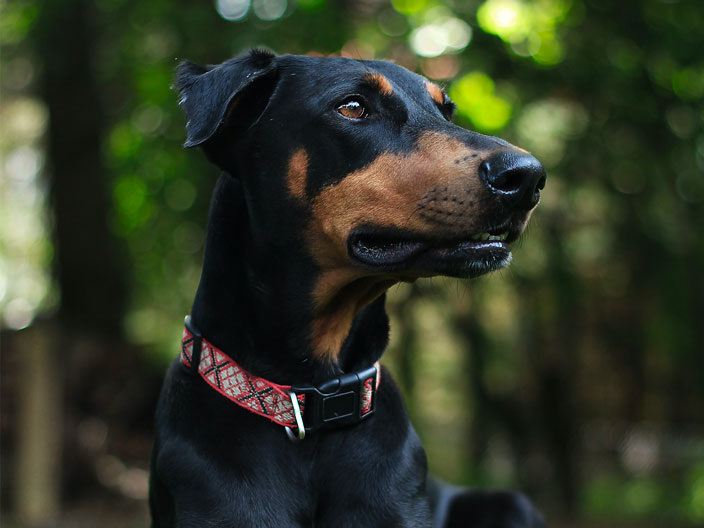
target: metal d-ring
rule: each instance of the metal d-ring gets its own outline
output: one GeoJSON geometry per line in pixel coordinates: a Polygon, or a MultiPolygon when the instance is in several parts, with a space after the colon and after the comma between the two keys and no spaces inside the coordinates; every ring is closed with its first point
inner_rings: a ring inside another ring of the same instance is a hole
{"type": "Polygon", "coordinates": [[[296,394],[291,390],[289,394],[293,409],[297,427],[297,434],[289,427],[285,425],[285,430],[288,437],[292,442],[297,442],[303,440],[305,437],[305,428],[302,417],[298,400],[296,394]]]}

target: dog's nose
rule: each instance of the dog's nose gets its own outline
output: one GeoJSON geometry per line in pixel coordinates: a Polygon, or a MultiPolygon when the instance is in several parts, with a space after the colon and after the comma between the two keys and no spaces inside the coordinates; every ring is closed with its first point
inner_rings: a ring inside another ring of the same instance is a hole
{"type": "Polygon", "coordinates": [[[480,178],[493,194],[498,197],[505,206],[511,209],[530,209],[536,205],[540,196],[540,190],[544,188],[546,179],[546,172],[541,163],[532,155],[515,151],[503,151],[482,162],[479,167],[480,178]]]}

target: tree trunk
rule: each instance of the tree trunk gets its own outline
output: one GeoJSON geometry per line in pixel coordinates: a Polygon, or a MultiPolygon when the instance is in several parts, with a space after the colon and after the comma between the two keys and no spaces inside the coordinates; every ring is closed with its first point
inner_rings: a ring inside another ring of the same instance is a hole
{"type": "Polygon", "coordinates": [[[52,217],[52,240],[54,248],[53,273],[61,295],[55,330],[46,336],[40,323],[25,331],[23,381],[20,388],[17,438],[17,485],[15,498],[18,517],[29,526],[47,526],[59,517],[62,488],[62,457],[77,449],[74,442],[64,443],[63,429],[72,422],[71,411],[85,407],[75,400],[90,397],[70,390],[69,381],[79,363],[72,342],[89,335],[96,344],[91,355],[95,363],[106,368],[95,369],[93,377],[84,382],[100,386],[100,372],[109,371],[116,342],[121,340],[123,318],[127,302],[127,283],[121,244],[108,228],[109,196],[108,178],[102,160],[102,142],[104,135],[104,122],[99,89],[96,82],[94,53],[98,44],[91,31],[95,26],[90,2],[82,0],[57,0],[43,3],[31,37],[37,55],[42,60],[40,94],[48,107],[47,169],[52,217]]]}
{"type": "Polygon", "coordinates": [[[92,329],[101,334],[119,337],[127,299],[125,270],[120,243],[108,228],[107,219],[109,207],[107,177],[101,156],[104,127],[102,107],[94,72],[96,40],[90,32],[93,27],[91,4],[82,0],[51,1],[42,6],[40,18],[36,26],[35,39],[39,56],[43,58],[42,96],[49,109],[48,165],[51,203],[54,222],[52,235],[55,249],[54,272],[61,295],[59,319],[70,328],[92,329]]]}

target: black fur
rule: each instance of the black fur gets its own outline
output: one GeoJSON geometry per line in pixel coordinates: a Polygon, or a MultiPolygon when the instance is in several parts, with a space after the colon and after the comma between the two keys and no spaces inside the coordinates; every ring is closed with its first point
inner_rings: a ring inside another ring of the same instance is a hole
{"type": "MultiPolygon", "coordinates": [[[[216,66],[202,67],[186,61],[179,67],[177,84],[188,121],[186,147],[200,146],[223,171],[213,194],[202,275],[191,313],[194,327],[251,373],[281,384],[316,383],[371,365],[382,356],[389,336],[383,295],[359,311],[335,361],[321,361],[313,351],[311,337],[313,290],[322,270],[306,240],[311,202],[318,194],[385,153],[412,153],[422,132],[434,129],[487,152],[511,146],[502,141],[462,130],[447,121],[449,101],[434,105],[422,78],[390,63],[273,55],[258,50],[216,66]],[[305,200],[293,198],[286,182],[290,156],[302,146],[308,154],[305,200]],[[352,93],[364,99],[375,112],[366,122],[351,123],[336,112],[336,107],[352,93]],[[363,81],[364,74],[381,73],[397,88],[391,96],[363,81]]],[[[167,373],[157,413],[155,446],[152,457],[150,503],[154,527],[431,527],[431,502],[440,507],[435,516],[441,525],[447,517],[452,526],[498,526],[534,528],[541,525],[539,514],[521,496],[502,493],[454,492],[450,501],[445,488],[433,483],[428,500],[425,452],[407,417],[400,395],[389,373],[384,370],[376,404],[376,415],[358,425],[311,435],[299,443],[290,443],[281,427],[243,409],[219,395],[176,361],[167,373]]],[[[508,214],[497,200],[495,216],[508,214]]]]}

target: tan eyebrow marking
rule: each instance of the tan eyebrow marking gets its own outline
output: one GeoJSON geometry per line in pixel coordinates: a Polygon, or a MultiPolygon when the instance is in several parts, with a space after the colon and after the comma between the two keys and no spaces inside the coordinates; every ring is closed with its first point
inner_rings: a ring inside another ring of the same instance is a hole
{"type": "Polygon", "coordinates": [[[445,100],[444,94],[441,88],[436,84],[430,81],[426,81],[426,88],[429,93],[431,97],[437,104],[442,105],[445,100]]]}
{"type": "Polygon", "coordinates": [[[386,77],[379,73],[370,73],[364,77],[364,80],[378,89],[382,95],[391,95],[393,91],[391,84],[386,77]]]}

